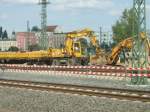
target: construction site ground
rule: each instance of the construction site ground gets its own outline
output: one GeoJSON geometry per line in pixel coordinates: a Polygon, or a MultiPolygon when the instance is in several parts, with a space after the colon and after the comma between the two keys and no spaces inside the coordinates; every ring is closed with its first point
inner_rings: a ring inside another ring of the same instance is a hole
{"type": "MultiPolygon", "coordinates": [[[[97,97],[93,97],[77,95],[65,94],[61,93],[47,92],[36,91],[32,90],[18,89],[12,88],[0,87],[0,100],[1,98],[0,107],[1,108],[0,112],[53,112],[84,112],[132,112],[149,112],[150,108],[149,103],[135,102],[129,101],[123,100],[125,101],[120,101],[116,99],[103,98],[97,97]]],[[[127,82],[129,82],[129,79],[124,78],[104,77],[104,76],[100,78],[83,76],[82,77],[78,76],[72,76],[69,74],[59,74],[53,73],[49,74],[43,73],[18,73],[2,72],[1,70],[0,74],[0,78],[5,79],[15,79],[24,80],[39,81],[44,82],[63,83],[74,84],[105,87],[113,87],[120,88],[148,90],[150,91],[150,87],[148,86],[143,87],[127,85],[126,81],[127,82]]]]}

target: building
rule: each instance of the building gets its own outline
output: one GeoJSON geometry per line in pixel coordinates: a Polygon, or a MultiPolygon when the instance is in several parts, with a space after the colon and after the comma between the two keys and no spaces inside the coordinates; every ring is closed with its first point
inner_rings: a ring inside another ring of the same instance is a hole
{"type": "Polygon", "coordinates": [[[54,26],[47,26],[47,32],[56,33],[62,33],[63,32],[61,27],[56,25],[52,25],[54,26]]]}
{"type": "Polygon", "coordinates": [[[16,35],[17,47],[21,50],[28,50],[28,48],[31,44],[32,45],[38,44],[38,39],[35,34],[34,32],[17,32],[16,35]]]}
{"type": "Polygon", "coordinates": [[[64,45],[66,34],[62,33],[61,28],[56,25],[54,26],[47,26],[48,41],[49,43],[48,42],[48,47],[53,48],[61,48],[63,45],[64,47],[64,45]]]}
{"type": "Polygon", "coordinates": [[[64,46],[65,42],[66,34],[64,33],[54,33],[53,36],[49,36],[48,40],[49,38],[49,43],[48,47],[53,48],[62,48],[64,46]]]}
{"type": "MultiPolygon", "coordinates": [[[[64,44],[65,38],[65,34],[64,33],[60,33],[62,32],[60,27],[59,27],[56,25],[52,26],[47,26],[47,39],[48,43],[47,48],[59,48],[63,46],[64,44]]],[[[41,33],[39,32],[35,32],[35,34],[38,39],[39,41],[40,39],[40,37],[41,33]]]]}
{"type": "Polygon", "coordinates": [[[8,39],[6,40],[0,40],[0,47],[1,51],[7,51],[10,47],[14,46],[17,47],[17,43],[16,40],[12,39],[8,39]]]}
{"type": "MultiPolygon", "coordinates": [[[[17,32],[15,35],[17,43],[17,47],[21,50],[28,50],[28,48],[30,45],[34,45],[39,44],[41,33],[42,32],[38,31],[36,32],[17,32]]],[[[47,41],[48,43],[47,48],[51,47],[54,48],[60,48],[63,44],[64,46],[65,34],[63,33],[59,33],[61,32],[60,27],[59,27],[56,25],[52,26],[47,26],[47,41]]]]}

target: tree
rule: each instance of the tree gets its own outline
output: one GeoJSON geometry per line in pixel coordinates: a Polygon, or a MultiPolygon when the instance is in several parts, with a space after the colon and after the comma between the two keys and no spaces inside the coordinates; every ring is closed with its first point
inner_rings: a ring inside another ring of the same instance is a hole
{"type": "Polygon", "coordinates": [[[8,50],[9,51],[15,51],[13,52],[19,51],[19,48],[15,46],[11,46],[8,50]]]}
{"type": "Polygon", "coordinates": [[[36,51],[40,50],[40,48],[38,44],[34,44],[36,45],[31,45],[28,47],[29,51],[36,51]]]}
{"type": "Polygon", "coordinates": [[[12,35],[15,35],[17,33],[14,31],[12,31],[12,35]]]}
{"type": "Polygon", "coordinates": [[[2,38],[3,30],[2,32],[2,27],[0,27],[0,38],[2,38]]]}
{"type": "Polygon", "coordinates": [[[104,48],[106,52],[107,50],[107,52],[111,50],[111,45],[109,45],[104,41],[103,41],[100,46],[103,50],[104,48]]]}
{"type": "Polygon", "coordinates": [[[37,32],[41,30],[37,27],[39,26],[33,26],[31,30],[33,32],[37,32]]]}
{"type": "Polygon", "coordinates": [[[136,19],[133,12],[133,9],[125,9],[120,19],[121,20],[119,20],[115,23],[116,24],[112,26],[113,34],[113,38],[116,43],[121,42],[119,41],[126,39],[124,38],[132,37],[134,35],[133,32],[133,27],[134,29],[137,28],[137,24],[133,24],[136,19]]]}
{"type": "Polygon", "coordinates": [[[2,35],[2,39],[8,39],[8,35],[6,30],[5,30],[2,35]]]}

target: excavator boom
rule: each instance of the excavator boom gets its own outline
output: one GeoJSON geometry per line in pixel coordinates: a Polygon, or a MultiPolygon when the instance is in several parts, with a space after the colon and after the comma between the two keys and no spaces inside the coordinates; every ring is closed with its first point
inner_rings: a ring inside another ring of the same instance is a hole
{"type": "Polygon", "coordinates": [[[111,53],[108,57],[107,62],[108,64],[115,65],[119,59],[119,56],[122,50],[126,48],[127,49],[131,49],[133,46],[133,39],[132,38],[128,38],[122,41],[116,46],[113,48],[111,53]]]}

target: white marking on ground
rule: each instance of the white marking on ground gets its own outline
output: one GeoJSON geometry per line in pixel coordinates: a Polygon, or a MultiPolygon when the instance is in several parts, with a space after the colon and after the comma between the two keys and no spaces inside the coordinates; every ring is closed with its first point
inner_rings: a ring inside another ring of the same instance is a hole
{"type": "Polygon", "coordinates": [[[113,94],[118,94],[118,92],[110,92],[113,94]]]}
{"type": "Polygon", "coordinates": [[[94,90],[88,90],[90,89],[87,90],[85,90],[90,92],[94,90]]]}
{"type": "Polygon", "coordinates": [[[102,99],[107,99],[107,97],[99,97],[102,99]]]}
{"type": "Polygon", "coordinates": [[[104,91],[101,93],[110,93],[108,91],[104,91]]]}
{"type": "Polygon", "coordinates": [[[121,95],[128,95],[128,93],[121,93],[121,95]]]}
{"type": "Polygon", "coordinates": [[[144,103],[141,101],[136,101],[138,100],[132,102],[136,103],[144,103]]]}
{"type": "Polygon", "coordinates": [[[150,97],[149,95],[142,95],[142,97],[150,97]]]}
{"type": "Polygon", "coordinates": [[[98,90],[94,90],[93,92],[100,92],[98,90]]]}
{"type": "Polygon", "coordinates": [[[119,99],[115,98],[110,98],[111,100],[115,100],[115,101],[119,99]]]}
{"type": "Polygon", "coordinates": [[[124,99],[120,100],[126,102],[130,100],[124,99]]]}
{"type": "Polygon", "coordinates": [[[78,94],[72,94],[75,96],[81,96],[78,94]]]}
{"type": "Polygon", "coordinates": [[[132,96],[140,96],[137,94],[129,94],[132,96]]]}
{"type": "Polygon", "coordinates": [[[93,96],[90,97],[97,98],[97,96],[95,96],[93,95],[93,96]]]}
{"type": "Polygon", "coordinates": [[[82,95],[83,97],[87,97],[89,95],[82,95]]]}

